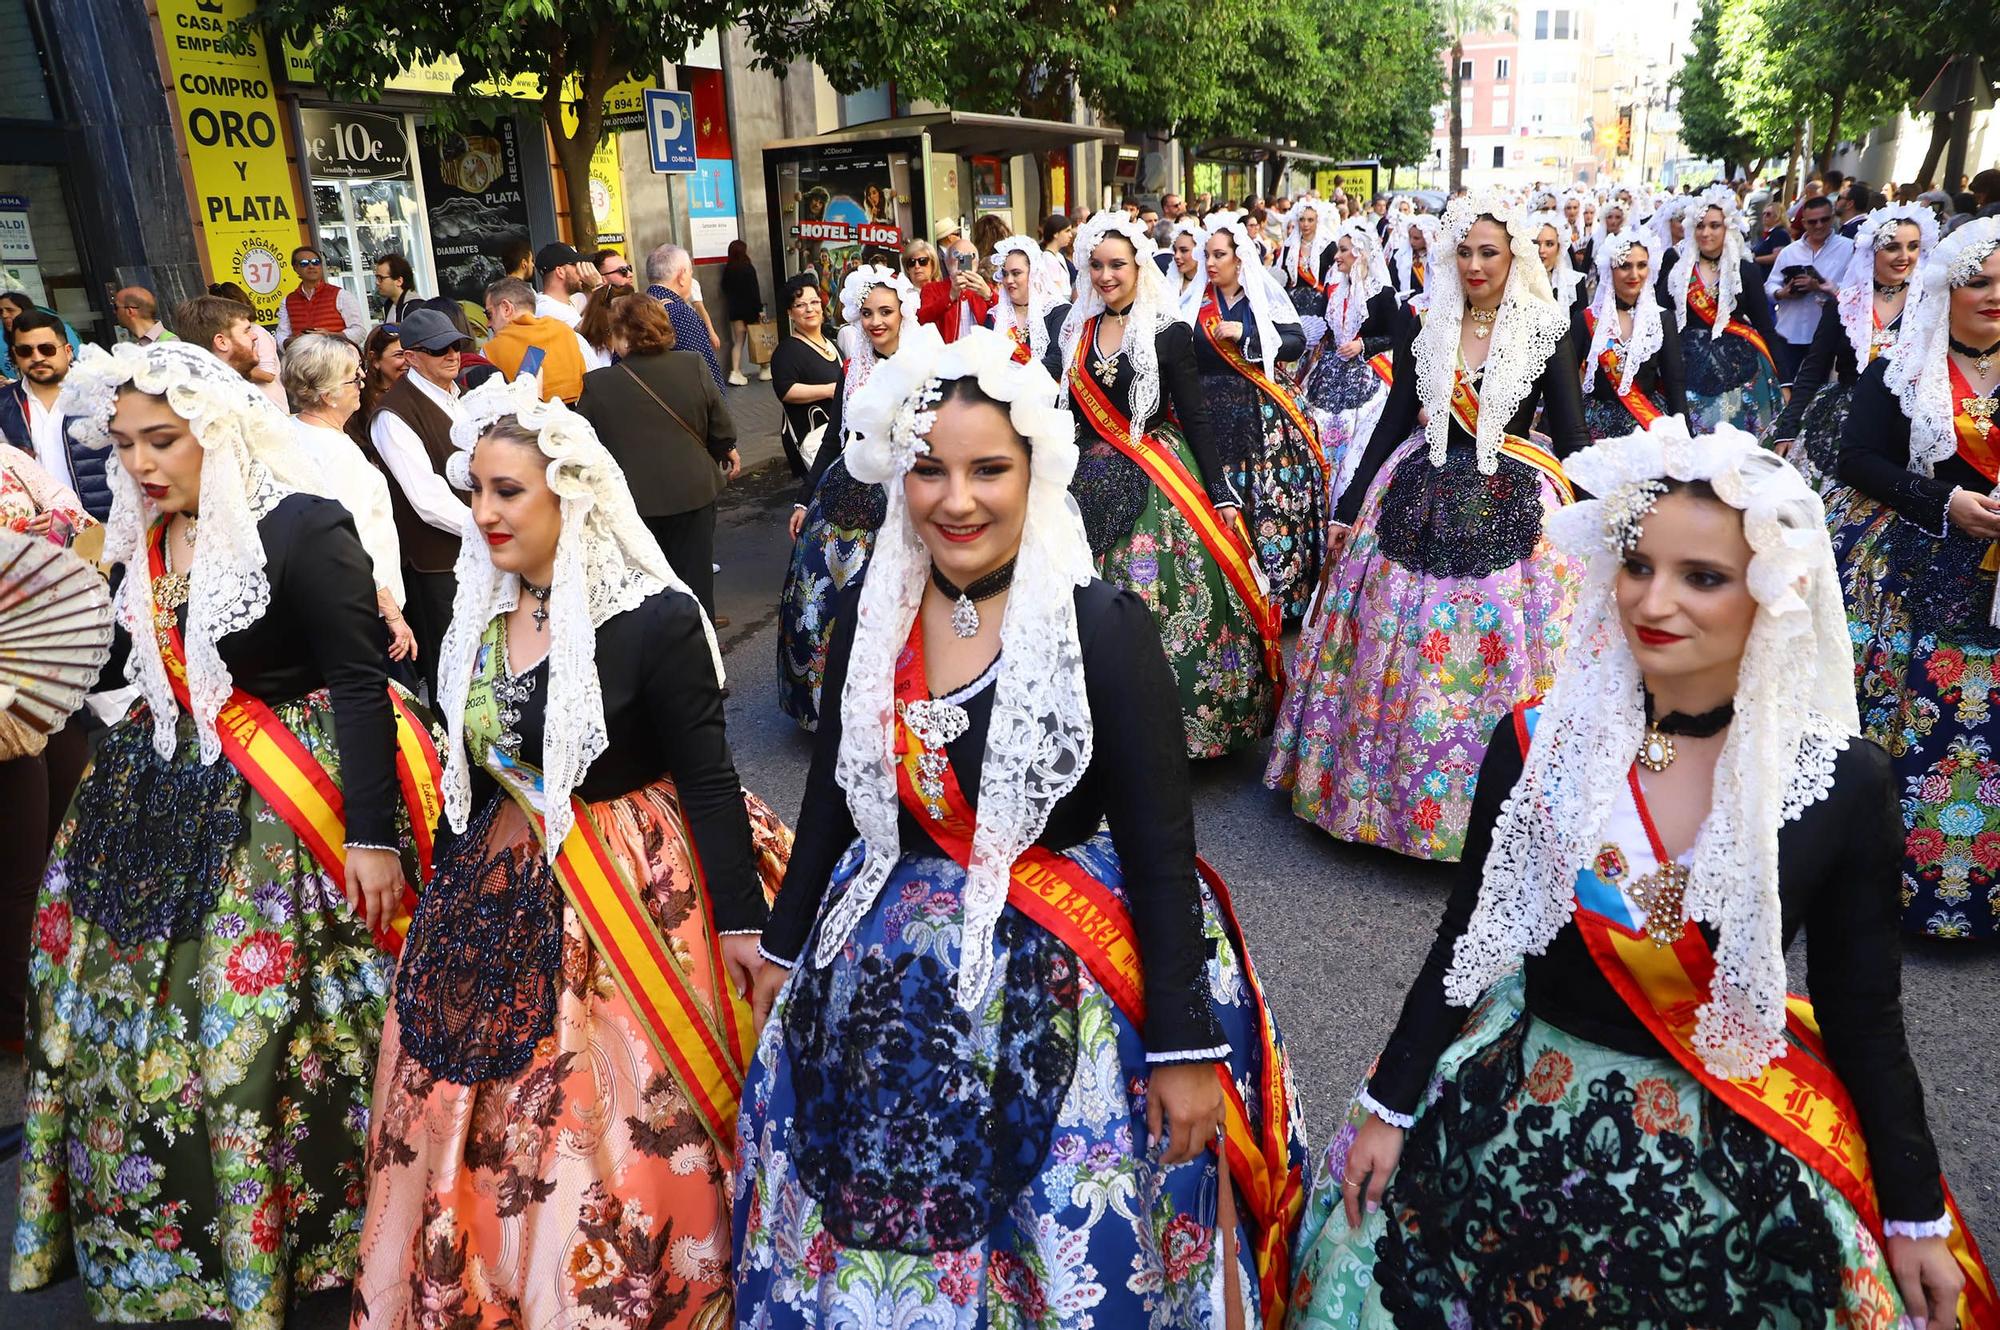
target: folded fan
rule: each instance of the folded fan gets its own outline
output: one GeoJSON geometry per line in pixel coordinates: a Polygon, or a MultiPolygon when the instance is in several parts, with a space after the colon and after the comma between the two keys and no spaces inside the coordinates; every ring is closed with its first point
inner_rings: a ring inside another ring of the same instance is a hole
{"type": "Polygon", "coordinates": [[[45,540],[0,529],[0,708],[43,734],[54,733],[82,703],[109,657],[114,624],[107,584],[94,568],[68,551],[45,540]]]}

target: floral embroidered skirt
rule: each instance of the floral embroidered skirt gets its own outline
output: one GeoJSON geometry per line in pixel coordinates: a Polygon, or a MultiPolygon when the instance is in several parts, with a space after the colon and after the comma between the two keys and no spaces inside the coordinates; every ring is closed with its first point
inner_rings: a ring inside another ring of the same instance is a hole
{"type": "Polygon", "coordinates": [[[1718,423],[1727,423],[1759,436],[1784,407],[1781,390],[1770,365],[1750,343],[1730,333],[1716,339],[1697,319],[1683,334],[1682,341],[1687,377],[1688,427],[1695,433],[1712,432],[1718,423]]]}
{"type": "MultiPolygon", "coordinates": [[[[732,1326],[727,1174],[712,1139],[586,933],[518,810],[502,797],[447,850],[412,925],[384,1035],[367,1169],[367,1217],[361,1233],[352,1325],[358,1330],[428,1330],[438,1327],[587,1325],[612,1330],[732,1326]]],[[[594,819],[702,998],[714,1004],[718,985],[708,963],[709,913],[674,786],[664,780],[590,807],[594,819]]],[[[775,891],[789,855],[790,832],[760,800],[747,794],[755,857],[767,891],[775,891]]]]}
{"type": "Polygon", "coordinates": [[[1290,791],[1293,812],[1337,837],[1427,859],[1455,861],[1462,851],[1478,771],[1493,727],[1517,703],[1547,691],[1565,650],[1580,571],[1541,535],[1541,517],[1560,502],[1550,480],[1506,456],[1493,477],[1480,477],[1471,448],[1453,449],[1443,467],[1432,467],[1420,432],[1400,446],[1378,473],[1341,560],[1329,573],[1317,614],[1305,624],[1289,661],[1290,679],[1264,774],[1267,787],[1290,791]]]}
{"type": "Polygon", "coordinates": [[[1232,371],[1203,377],[1219,454],[1232,485],[1245,502],[1244,515],[1272,596],[1288,623],[1300,620],[1317,586],[1325,552],[1328,480],[1306,437],[1291,419],[1250,382],[1232,371]]]}
{"type": "MultiPolygon", "coordinates": [[[[1147,1141],[1145,1092],[1149,1070],[1139,1033],[1066,946],[1009,906],[996,927],[994,979],[978,1015],[967,1019],[955,1002],[965,871],[946,858],[906,853],[840,955],[824,970],[810,965],[816,932],[766,1026],[743,1098],[735,1211],[737,1302],[744,1327],[885,1330],[919,1327],[1158,1330],[1222,1326],[1226,1269],[1216,1230],[1219,1184],[1214,1153],[1166,1170],[1147,1141]]],[[[1263,1118],[1256,1012],[1233,943],[1204,887],[1208,987],[1232,1050],[1228,1062],[1258,1131],[1263,1118]]],[[[1115,891],[1123,886],[1107,832],[1065,853],[1115,891]]],[[[1261,1324],[1247,1225],[1239,1221],[1234,1248],[1245,1326],[1261,1324]]],[[[834,872],[828,905],[850,884],[861,860],[858,842],[834,872]]]]}
{"type": "MultiPolygon", "coordinates": [[[[1100,577],[1139,596],[1152,611],[1179,688],[1188,756],[1195,758],[1219,757],[1259,740],[1270,731],[1276,683],[1265,669],[1261,636],[1244,603],[1189,522],[1160,487],[1145,482],[1136,519],[1097,558],[1100,577]]],[[[1162,425],[1153,437],[1175,451],[1191,474],[1199,474],[1186,443],[1176,430],[1162,425]]],[[[1107,460],[1090,455],[1110,445],[1085,439],[1086,453],[1079,466],[1079,481],[1093,463],[1107,460]]],[[[1121,455],[1108,461],[1131,466],[1121,455]]]]}
{"type": "Polygon", "coordinates": [[[777,655],[780,708],[808,731],[816,730],[837,597],[848,587],[861,581],[887,508],[882,488],[863,484],[849,476],[842,457],[831,462],[814,493],[792,555],[780,599],[777,655]]]}
{"type": "Polygon", "coordinates": [[[1945,538],[1932,537],[1888,508],[1846,487],[1834,489],[1828,510],[1856,652],[1858,699],[1863,733],[1890,753],[1907,832],[1901,879],[1905,932],[1954,939],[2000,940],[2000,709],[2000,631],[1989,624],[1996,574],[1981,567],[1991,546],[1953,527],[1945,538]]]}
{"type": "Polygon", "coordinates": [[[1388,385],[1370,366],[1365,352],[1345,360],[1330,350],[1322,355],[1303,385],[1307,410],[1318,426],[1328,469],[1328,514],[1332,512],[1358,464],[1386,402],[1388,385]]]}
{"type": "MultiPolygon", "coordinates": [[[[84,1281],[90,1314],[105,1321],[220,1319],[244,1330],[279,1330],[294,1296],[346,1284],[353,1274],[364,1182],[362,1164],[369,1096],[392,964],[301,842],[225,759],[202,766],[192,721],[182,716],[173,758],[153,753],[151,713],[142,702],[106,735],[68,810],[40,893],[32,942],[25,1130],[11,1286],[17,1292],[43,1287],[75,1268],[84,1281]]],[[[330,707],[323,692],[272,709],[339,782],[330,707]]]]}
{"type": "Polygon", "coordinates": [[[1321,1160],[1301,1234],[1299,1272],[1287,1330],[1355,1330],[1396,1326],[1601,1325],[1630,1330],[1681,1330],[1686,1326],[1893,1327],[1902,1307],[1880,1246],[1838,1189],[1716,1098],[1666,1055],[1643,1058],[1592,1043],[1524,1014],[1517,977],[1489,992],[1443,1057],[1378,1211],[1349,1230],[1341,1201],[1347,1154],[1367,1112],[1356,1104],[1321,1160]]]}

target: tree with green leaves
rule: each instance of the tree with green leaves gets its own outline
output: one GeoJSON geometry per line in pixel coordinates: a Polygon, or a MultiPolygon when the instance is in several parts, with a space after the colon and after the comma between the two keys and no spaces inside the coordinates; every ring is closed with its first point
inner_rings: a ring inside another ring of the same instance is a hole
{"type": "Polygon", "coordinates": [[[1504,15],[1513,13],[1511,6],[1504,6],[1495,0],[1437,0],[1436,12],[1448,43],[1450,65],[1448,71],[1449,188],[1454,194],[1462,187],[1463,81],[1459,76],[1463,61],[1464,40],[1471,33],[1498,30],[1504,15]]]}
{"type": "Polygon", "coordinates": [[[316,0],[261,0],[247,21],[308,51],[315,80],[337,97],[374,101],[387,80],[412,64],[456,59],[461,69],[453,103],[439,111],[456,115],[485,86],[528,75],[540,79],[540,111],[564,174],[573,235],[579,250],[595,249],[596,223],[589,195],[589,161],[603,138],[605,94],[636,72],[653,74],[663,60],[677,60],[706,32],[740,18],[745,0],[347,0],[335,6],[316,0]]]}
{"type": "Polygon", "coordinates": [[[1769,155],[1767,145],[1747,130],[1717,71],[1724,62],[1719,29],[1724,0],[1703,0],[1683,67],[1673,75],[1681,121],[1680,137],[1689,150],[1702,157],[1721,161],[1727,178],[1753,161],[1769,155]]]}

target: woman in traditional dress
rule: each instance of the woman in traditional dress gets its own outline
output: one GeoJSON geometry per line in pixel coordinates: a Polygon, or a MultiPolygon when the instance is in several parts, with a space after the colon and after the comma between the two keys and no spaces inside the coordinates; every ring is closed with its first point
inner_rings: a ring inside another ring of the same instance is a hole
{"type": "Polygon", "coordinates": [[[1478,764],[1493,727],[1515,703],[1545,691],[1564,649],[1576,573],[1543,537],[1543,518],[1571,494],[1557,459],[1588,442],[1568,321],[1553,301],[1526,216],[1498,196],[1456,199],[1447,209],[1444,234],[1424,322],[1408,321],[1396,344],[1390,395],[1364,455],[1335,512],[1333,547],[1344,549],[1329,574],[1317,617],[1302,629],[1265,777],[1268,786],[1291,791],[1293,812],[1338,837],[1428,859],[1457,860],[1465,840],[1478,764]],[[1527,437],[1538,405],[1554,449],[1527,437]]]}
{"type": "Polygon", "coordinates": [[[1182,317],[1195,327],[1194,350],[1217,452],[1230,484],[1246,501],[1246,518],[1271,597],[1287,620],[1297,621],[1317,584],[1324,551],[1328,475],[1317,432],[1292,382],[1278,367],[1298,360],[1305,346],[1300,320],[1275,274],[1251,260],[1251,237],[1239,220],[1216,225],[1208,236],[1202,282],[1182,306],[1182,317]]]}
{"type": "Polygon", "coordinates": [[[1586,348],[1582,366],[1585,423],[1593,440],[1619,438],[1646,426],[1663,414],[1684,415],[1687,405],[1679,332],[1667,319],[1655,295],[1650,264],[1651,242],[1639,232],[1629,231],[1605,241],[1597,282],[1598,296],[1591,307],[1577,311],[1571,334],[1572,344],[1586,348]]]}
{"type": "Polygon", "coordinates": [[[1990,1326],[1992,1285],[1954,1220],[1905,1037],[1895,936],[1896,789],[1883,751],[1857,736],[1846,629],[1819,499],[1787,465],[1735,429],[1696,438],[1671,416],[1645,434],[1595,446],[1567,463],[1577,484],[1601,496],[1552,518],[1551,531],[1586,570],[1574,648],[1545,705],[1523,705],[1499,730],[1483,761],[1467,853],[1437,935],[1387,1046],[1326,1154],[1306,1220],[1292,1330],[1410,1325],[1827,1326],[1951,1325],[1962,1285],[1990,1326]],[[1787,999],[1784,949],[1805,930],[1812,1001],[1787,999]]]}
{"type": "Polygon", "coordinates": [[[895,354],[906,337],[935,337],[935,331],[917,322],[918,293],[908,280],[886,267],[865,264],[850,274],[842,286],[842,347],[848,354],[840,390],[831,401],[830,419],[791,516],[789,527],[794,546],[779,604],[778,670],[780,708],[808,731],[815,729],[834,604],[841,590],[863,576],[883,513],[877,489],[853,481],[843,464],[842,409],[845,398],[864,383],[879,362],[895,354]]]}
{"type": "MultiPolygon", "coordinates": [[[[1393,224],[1387,250],[1387,263],[1398,300],[1408,303],[1426,291],[1431,273],[1430,267],[1440,234],[1440,219],[1430,214],[1412,214],[1393,224]]],[[[1442,261],[1449,263],[1451,258],[1447,254],[1442,261]]]]}
{"type": "Polygon", "coordinates": [[[453,834],[417,907],[398,970],[375,1092],[353,1326],[589,1324],[626,1330],[731,1324],[727,1170],[735,1148],[734,1106],[751,1050],[749,999],[768,893],[783,870],[786,829],[740,786],[724,727],[721,662],[712,627],[641,521],[619,467],[588,422],[525,376],[475,390],[455,431],[454,482],[470,490],[473,525],[458,560],[456,604],[441,656],[440,709],[448,731],[443,810],[453,834]]]}
{"type": "Polygon", "coordinates": [[[1061,330],[1069,309],[1066,288],[1051,282],[1038,263],[1042,251],[1027,237],[1005,237],[997,243],[991,263],[1002,295],[989,315],[989,326],[1008,335],[1015,343],[1017,356],[1040,361],[1053,377],[1061,371],[1061,330]]]}
{"type": "Polygon", "coordinates": [[[1354,443],[1368,438],[1387,395],[1388,357],[1404,312],[1396,297],[1373,224],[1359,218],[1339,231],[1332,253],[1331,276],[1327,284],[1327,334],[1302,374],[1303,397],[1317,427],[1329,474],[1328,506],[1330,511],[1362,451],[1354,443]]]}
{"type": "Polygon", "coordinates": [[[278,1330],[296,1296],[346,1285],[353,1275],[369,1085],[384,1013],[396,916],[417,866],[398,794],[398,755],[410,760],[407,789],[436,783],[427,737],[388,690],[373,568],[345,509],[313,492],[322,481],[287,417],[223,361],[184,342],[86,350],[66,380],[58,414],[75,417],[78,440],[116,453],[105,554],[125,567],[115,611],[129,642],[126,672],[142,696],[103,738],[56,841],[35,918],[22,1166],[11,1288],[38,1289],[75,1267],[93,1317],[121,1322],[204,1318],[278,1330]]]}
{"type": "Polygon", "coordinates": [[[1776,337],[1761,271],[1744,253],[1737,201],[1731,188],[1719,184],[1701,195],[1683,216],[1691,220],[1692,239],[1657,276],[1659,297],[1681,334],[1687,374],[1690,424],[1702,431],[1725,422],[1755,434],[1774,419],[1783,404],[1770,348],[1776,337]]]}
{"type": "Polygon", "coordinates": [[[1170,264],[1165,272],[1168,297],[1174,308],[1179,309],[1190,295],[1202,284],[1208,231],[1191,217],[1184,217],[1173,225],[1170,264]]]}
{"type": "Polygon", "coordinates": [[[1586,306],[1588,299],[1585,283],[1586,273],[1575,269],[1571,262],[1566,225],[1559,213],[1549,210],[1532,214],[1529,221],[1535,228],[1537,253],[1548,277],[1554,298],[1567,317],[1586,306]]]}
{"type": "Polygon", "coordinates": [[[1279,662],[1279,610],[1267,594],[1240,515],[1242,502],[1217,453],[1194,349],[1195,333],[1170,304],[1144,226],[1107,212],[1086,223],[1077,241],[1085,276],[1063,330],[1065,398],[1077,417],[1081,455],[1072,484],[1101,577],[1138,595],[1152,611],[1180,690],[1188,756],[1219,757],[1268,734],[1279,662]]]}
{"type": "MultiPolygon", "coordinates": [[[[1791,385],[1789,401],[1769,431],[1771,439],[1818,490],[1832,501],[1839,448],[1853,387],[1863,369],[1897,341],[1913,280],[1938,239],[1935,213],[1925,205],[1891,205],[1868,215],[1856,235],[1853,252],[1835,301],[1824,306],[1813,340],[1791,385]]],[[[1845,503],[1832,504],[1836,525],[1845,503]]]]}
{"type": "Polygon", "coordinates": [[[1015,362],[1009,341],[981,329],[940,352],[898,355],[850,405],[852,467],[887,487],[888,514],[857,612],[842,615],[794,854],[762,945],[774,965],[759,979],[760,1008],[774,1000],[742,1100],[735,1247],[741,1322],[770,1328],[923,1325],[1194,1327],[1265,1324],[1285,1298],[1292,1224],[1285,1200],[1300,1153],[1282,1055],[1221,882],[1198,865],[1177,689],[1149,609],[1135,596],[1093,577],[1093,557],[1066,490],[1077,456],[1073,422],[1040,364],[1015,362]],[[1092,903],[1094,928],[1046,905],[1064,891],[1092,903]]]}
{"type": "Polygon", "coordinates": [[[1593,204],[1587,192],[1580,190],[1571,190],[1564,196],[1563,215],[1569,230],[1571,266],[1573,270],[1588,274],[1594,271],[1594,256],[1591,246],[1593,204]]]}
{"type": "Polygon", "coordinates": [[[1902,867],[1903,927],[1910,932],[1955,939],[2000,940],[2000,799],[1993,794],[2000,779],[2000,621],[1991,551],[2000,534],[2000,500],[1993,497],[2000,461],[2000,219],[1982,218],[1959,227],[1926,259],[1896,347],[1865,369],[1852,395],[1838,465],[1839,482],[1855,491],[1834,534],[1854,637],[1863,731],[1891,753],[1906,835],[1902,867]]]}
{"type": "Polygon", "coordinates": [[[1306,350],[1314,348],[1324,333],[1327,301],[1326,276],[1331,263],[1327,256],[1334,237],[1336,219],[1331,208],[1312,198],[1301,199],[1294,209],[1291,228],[1282,251],[1279,274],[1300,321],[1306,350]]]}

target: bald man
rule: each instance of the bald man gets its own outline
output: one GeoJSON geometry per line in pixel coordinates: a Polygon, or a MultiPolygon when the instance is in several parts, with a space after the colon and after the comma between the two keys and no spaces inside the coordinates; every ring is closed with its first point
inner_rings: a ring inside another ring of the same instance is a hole
{"type": "Polygon", "coordinates": [[[130,286],[118,290],[114,296],[114,313],[116,320],[140,346],[179,339],[159,321],[157,299],[150,290],[141,286],[130,286]]]}

